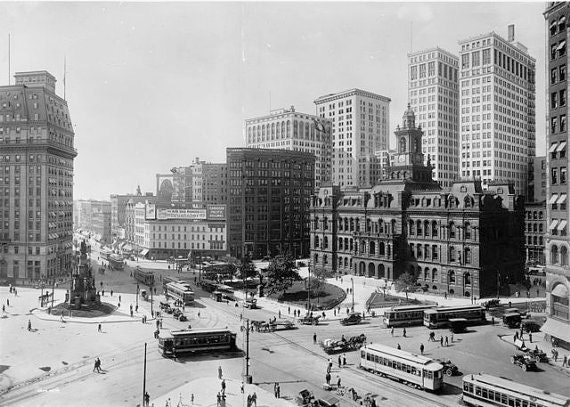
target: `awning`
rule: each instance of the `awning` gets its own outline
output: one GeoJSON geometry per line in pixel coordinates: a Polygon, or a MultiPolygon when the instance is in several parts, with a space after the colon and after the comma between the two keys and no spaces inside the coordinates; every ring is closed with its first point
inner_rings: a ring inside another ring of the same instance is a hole
{"type": "Polygon", "coordinates": [[[565,203],[565,202],[567,198],[567,194],[563,193],[562,193],[559,198],[556,202],[557,204],[561,204],[565,203]]]}
{"type": "Polygon", "coordinates": [[[566,44],[566,41],[565,40],[563,41],[558,45],[557,50],[558,51],[562,49],[566,44]]]}
{"type": "Polygon", "coordinates": [[[555,20],[551,22],[550,27],[551,28],[552,28],[557,25],[557,21],[555,20]]]}
{"type": "Polygon", "coordinates": [[[558,200],[559,196],[558,194],[553,194],[550,198],[548,203],[550,204],[554,204],[558,200]]]}
{"type": "Polygon", "coordinates": [[[558,219],[554,219],[551,223],[549,227],[550,231],[551,230],[555,229],[556,225],[560,222],[559,221],[558,219]]]}
{"type": "Polygon", "coordinates": [[[145,256],[148,254],[149,250],[150,249],[143,249],[142,251],[141,249],[140,255],[144,257],[145,256]]]}
{"type": "Polygon", "coordinates": [[[551,295],[559,297],[566,298],[568,297],[568,291],[567,287],[563,284],[557,284],[553,291],[552,289],[551,295]]]}
{"type": "Polygon", "coordinates": [[[566,16],[562,16],[558,22],[558,24],[562,24],[565,23],[566,19],[566,16]]]}
{"type": "Polygon", "coordinates": [[[567,222],[566,220],[562,220],[559,224],[558,223],[557,230],[561,231],[565,229],[566,228],[567,222]]]}
{"type": "Polygon", "coordinates": [[[555,151],[559,145],[561,143],[555,142],[553,143],[552,143],[550,148],[549,149],[549,153],[551,153],[555,151]]]}
{"type": "Polygon", "coordinates": [[[557,338],[564,340],[566,342],[570,342],[570,324],[566,324],[555,319],[547,318],[546,323],[542,326],[540,330],[545,333],[557,338]]]}
{"type": "Polygon", "coordinates": [[[567,144],[567,143],[568,142],[564,141],[563,142],[562,141],[556,149],[556,152],[560,152],[560,151],[564,150],[567,144]]]}

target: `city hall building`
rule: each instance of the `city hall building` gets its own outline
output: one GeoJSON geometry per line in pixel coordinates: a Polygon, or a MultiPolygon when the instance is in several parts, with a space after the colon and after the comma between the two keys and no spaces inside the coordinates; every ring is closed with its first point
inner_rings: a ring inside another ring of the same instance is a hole
{"type": "Polygon", "coordinates": [[[422,129],[415,126],[415,114],[409,107],[403,118],[403,126],[396,129],[397,150],[393,164],[384,173],[381,181],[371,188],[355,188],[342,190],[337,186],[321,187],[311,200],[311,266],[315,269],[324,269],[333,273],[358,275],[395,280],[404,272],[413,273],[424,290],[468,297],[485,297],[498,295],[499,288],[523,279],[525,254],[524,247],[524,199],[516,194],[511,183],[491,183],[485,192],[478,180],[454,182],[450,188],[443,189],[432,178],[432,168],[429,159],[425,165],[422,150],[422,129]]]}

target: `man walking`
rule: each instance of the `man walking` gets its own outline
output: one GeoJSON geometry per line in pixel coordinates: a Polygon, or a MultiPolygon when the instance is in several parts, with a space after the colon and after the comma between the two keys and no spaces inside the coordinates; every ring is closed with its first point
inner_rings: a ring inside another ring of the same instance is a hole
{"type": "Polygon", "coordinates": [[[330,385],[331,376],[329,372],[327,372],[326,377],[325,375],[327,385],[330,385]]]}
{"type": "Polygon", "coordinates": [[[317,342],[317,335],[315,332],[313,335],[313,343],[316,344],[317,342]]]}
{"type": "Polygon", "coordinates": [[[450,345],[449,344],[448,336],[445,336],[445,345],[446,347],[450,345]]]}
{"type": "Polygon", "coordinates": [[[98,332],[101,333],[102,331],[102,325],[100,322],[98,325],[98,332]]]}
{"type": "Polygon", "coordinates": [[[405,339],[406,335],[406,330],[404,327],[403,332],[403,336],[405,339]]]}
{"type": "Polygon", "coordinates": [[[223,376],[223,371],[221,365],[219,365],[218,368],[218,378],[221,380],[223,376]]]}
{"type": "Polygon", "coordinates": [[[443,347],[443,345],[444,339],[442,335],[440,338],[440,346],[443,347]]]}
{"type": "Polygon", "coordinates": [[[394,327],[392,327],[391,330],[391,335],[393,338],[394,334],[394,327]]]}
{"type": "Polygon", "coordinates": [[[424,349],[424,345],[422,344],[424,343],[420,344],[420,351],[423,356],[424,349]]]}

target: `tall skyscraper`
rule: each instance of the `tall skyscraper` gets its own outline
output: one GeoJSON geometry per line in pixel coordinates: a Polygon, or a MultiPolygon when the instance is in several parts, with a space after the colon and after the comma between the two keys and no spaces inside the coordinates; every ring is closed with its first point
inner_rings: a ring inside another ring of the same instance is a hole
{"type": "Polygon", "coordinates": [[[513,180],[517,194],[526,195],[530,158],[535,156],[535,59],[529,55],[526,47],[515,41],[514,26],[510,25],[507,40],[493,32],[460,41],[460,130],[461,142],[460,169],[462,178],[467,179],[474,177],[481,179],[485,189],[492,180],[504,181],[513,180]]]}
{"type": "Polygon", "coordinates": [[[0,200],[0,278],[15,281],[26,279],[37,279],[51,280],[70,274],[72,265],[73,201],[73,162],[78,153],[74,147],[74,134],[66,100],[58,96],[55,91],[56,78],[46,71],[16,72],[14,85],[0,86],[0,184],[2,192],[0,200]]]}
{"type": "Polygon", "coordinates": [[[559,346],[570,349],[570,273],[568,259],[570,240],[568,233],[569,209],[567,200],[569,192],[567,170],[569,163],[568,152],[568,128],[567,124],[568,106],[567,96],[568,92],[567,69],[569,62],[567,50],[568,22],[570,15],[570,6],[568,2],[548,3],[544,15],[546,22],[546,53],[548,86],[547,99],[547,179],[546,202],[547,217],[546,246],[546,300],[547,320],[541,329],[550,339],[557,341],[559,346]]]}
{"type": "Polygon", "coordinates": [[[321,96],[314,101],[318,116],[331,121],[332,151],[332,183],[343,188],[351,186],[364,187],[374,185],[381,177],[381,164],[376,152],[389,149],[389,104],[391,99],[381,95],[358,89],[352,89],[347,91],[321,96]]]}
{"type": "Polygon", "coordinates": [[[315,183],[317,187],[324,183],[331,181],[331,156],[332,152],[331,133],[331,121],[327,119],[319,122],[317,116],[296,112],[293,105],[288,109],[282,109],[272,110],[269,115],[249,119],[245,121],[246,148],[280,149],[313,153],[316,159],[315,164],[315,183]]]}
{"type": "Polygon", "coordinates": [[[418,124],[424,132],[422,150],[426,164],[429,157],[433,168],[433,179],[439,182],[443,187],[450,187],[453,181],[457,179],[459,174],[459,134],[458,57],[438,47],[408,54],[408,86],[409,102],[416,115],[418,124]]]}

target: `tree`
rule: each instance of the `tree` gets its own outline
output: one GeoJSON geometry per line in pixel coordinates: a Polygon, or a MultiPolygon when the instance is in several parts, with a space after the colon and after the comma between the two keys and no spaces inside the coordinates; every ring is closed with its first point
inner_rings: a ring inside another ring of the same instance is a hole
{"type": "Polygon", "coordinates": [[[412,289],[416,284],[417,280],[416,277],[408,272],[404,272],[406,273],[401,274],[398,278],[394,283],[396,292],[404,291],[406,295],[406,301],[408,301],[408,291],[412,289]]]}
{"type": "Polygon", "coordinates": [[[254,265],[249,256],[246,256],[243,260],[243,262],[237,267],[239,274],[239,278],[243,280],[250,277],[254,277],[257,275],[257,271],[254,265]]]}
{"type": "Polygon", "coordinates": [[[273,258],[267,269],[267,283],[266,285],[269,293],[281,292],[285,293],[287,289],[291,287],[294,282],[301,279],[295,261],[291,256],[283,255],[279,255],[273,258]]]}
{"type": "Polygon", "coordinates": [[[318,291],[324,281],[328,278],[333,278],[334,274],[332,270],[321,268],[317,268],[311,271],[312,277],[311,275],[310,289],[315,291],[318,299],[318,291]]]}

